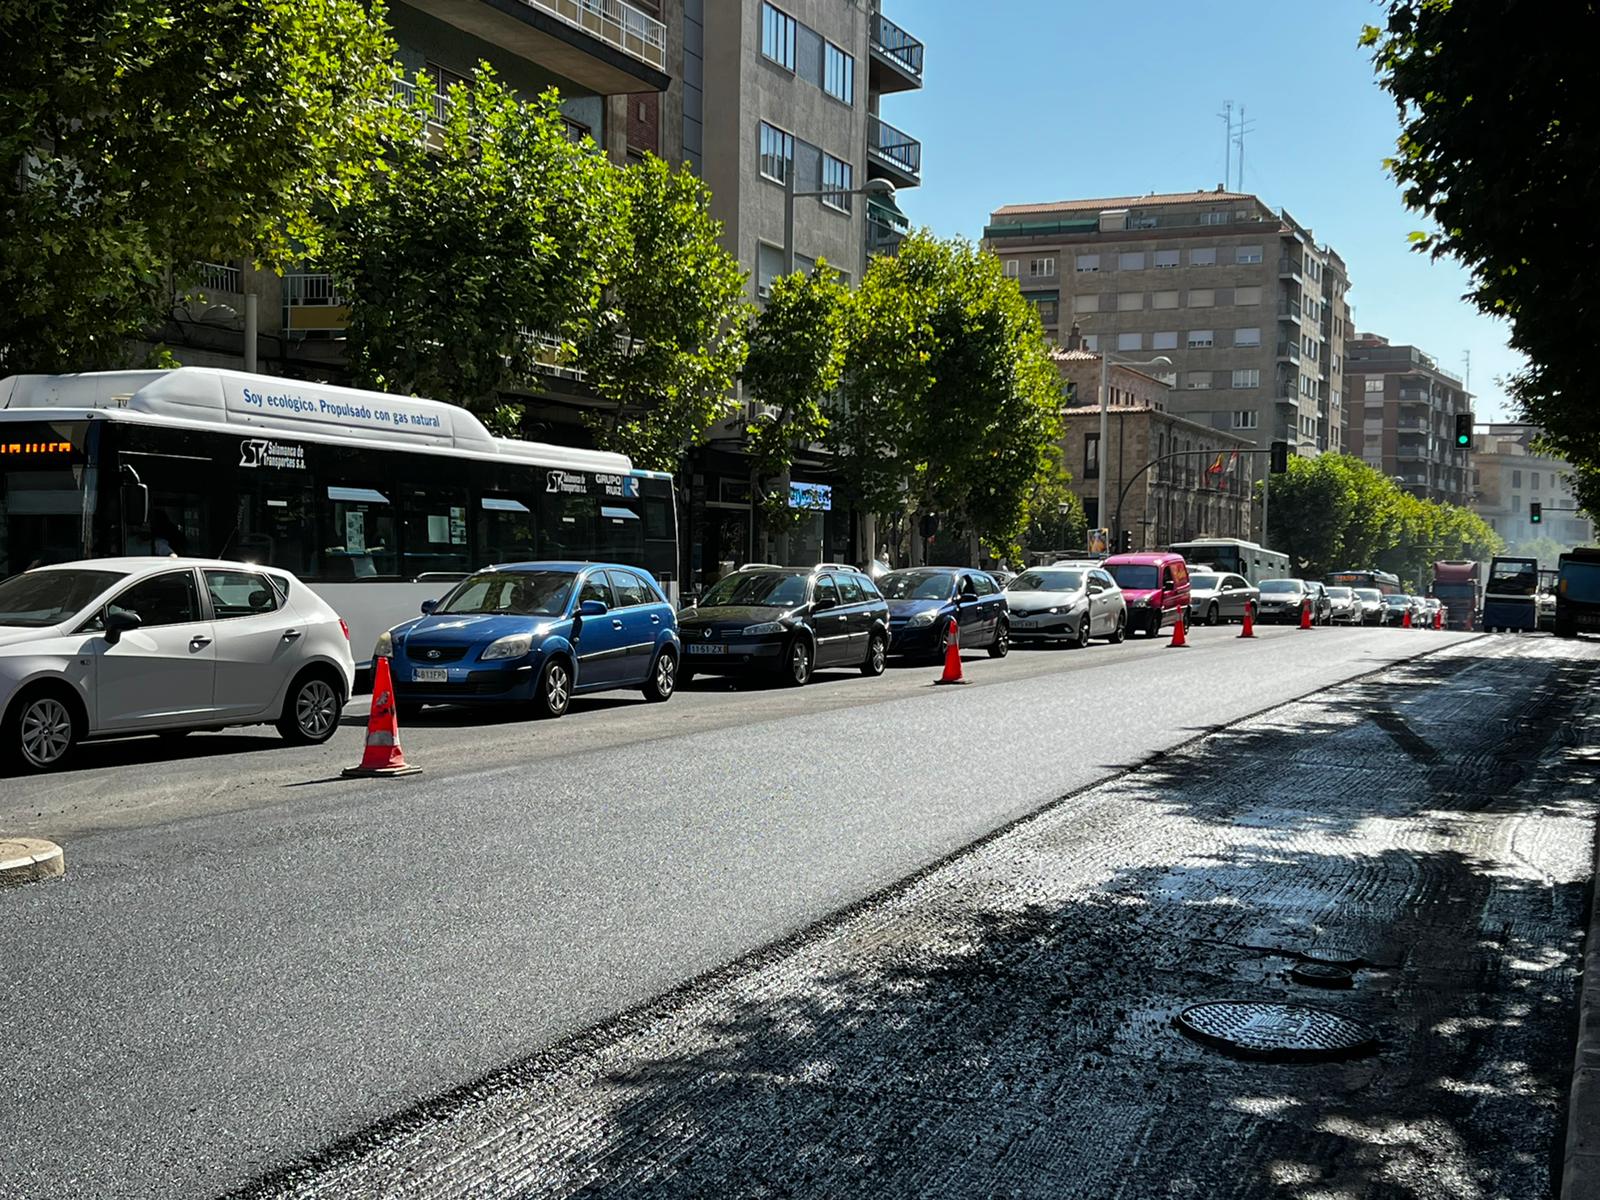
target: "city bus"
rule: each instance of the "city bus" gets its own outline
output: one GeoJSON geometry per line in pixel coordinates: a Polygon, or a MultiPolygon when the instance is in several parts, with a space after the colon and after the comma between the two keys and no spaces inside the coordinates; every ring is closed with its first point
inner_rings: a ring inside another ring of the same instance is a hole
{"type": "Polygon", "coordinates": [[[116,555],[175,554],[243,560],[285,568],[311,585],[348,623],[357,664],[368,664],[378,635],[479,566],[530,559],[615,561],[646,568],[677,600],[678,540],[672,476],[636,469],[624,455],[496,438],[466,409],[435,401],[202,367],[0,379],[0,579],[37,565],[116,555]]]}
{"type": "Polygon", "coordinates": [[[1289,558],[1284,554],[1266,549],[1254,543],[1238,539],[1217,537],[1200,539],[1169,545],[1168,551],[1182,555],[1189,567],[1209,566],[1220,572],[1242,575],[1253,584],[1258,584],[1264,579],[1289,576],[1289,558]]]}
{"type": "Polygon", "coordinates": [[[1482,611],[1482,628],[1486,631],[1534,631],[1537,626],[1537,604],[1536,595],[1539,567],[1537,558],[1495,556],[1492,560],[1485,584],[1482,611]]]}
{"type": "Polygon", "coordinates": [[[1324,578],[1324,583],[1328,586],[1337,586],[1355,588],[1376,589],[1384,596],[1402,593],[1399,578],[1392,573],[1374,569],[1330,572],[1324,578]]]}
{"type": "Polygon", "coordinates": [[[1561,554],[1558,561],[1554,631],[1558,637],[1574,638],[1580,631],[1600,633],[1600,547],[1576,547],[1561,554]]]}

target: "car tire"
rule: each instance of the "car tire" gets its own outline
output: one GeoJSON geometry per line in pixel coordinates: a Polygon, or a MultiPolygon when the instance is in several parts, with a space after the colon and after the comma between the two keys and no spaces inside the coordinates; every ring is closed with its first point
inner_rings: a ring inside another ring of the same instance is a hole
{"type": "Polygon", "coordinates": [[[557,656],[549,659],[541,670],[533,699],[534,715],[540,719],[557,719],[564,715],[569,708],[572,694],[572,671],[567,659],[557,656]]]}
{"type": "Polygon", "coordinates": [[[648,701],[655,702],[664,702],[670,699],[676,689],[678,679],[677,656],[671,648],[664,646],[658,653],[642,691],[648,701]]]}
{"type": "Polygon", "coordinates": [[[283,711],[276,725],[279,734],[288,742],[298,745],[318,745],[327,742],[337,730],[345,698],[341,694],[342,690],[331,671],[324,668],[314,668],[303,672],[292,682],[287,692],[283,711]]]}
{"type": "Polygon", "coordinates": [[[1114,629],[1107,639],[1109,644],[1120,644],[1126,639],[1127,627],[1126,612],[1121,612],[1118,616],[1114,629]]]}
{"type": "Polygon", "coordinates": [[[1083,649],[1089,645],[1091,624],[1089,616],[1085,615],[1080,622],[1073,638],[1068,644],[1073,649],[1083,649]]]}
{"type": "Polygon", "coordinates": [[[62,687],[44,686],[23,692],[13,703],[0,731],[3,742],[0,753],[8,765],[24,773],[35,774],[56,770],[68,763],[75,752],[84,730],[83,719],[75,698],[62,687]]]}
{"type": "Polygon", "coordinates": [[[801,687],[810,681],[813,669],[813,661],[810,644],[802,637],[794,637],[785,652],[782,679],[786,686],[801,687]]]}
{"type": "Polygon", "coordinates": [[[887,656],[887,639],[881,632],[873,632],[869,638],[868,654],[860,667],[861,675],[868,677],[880,676],[885,672],[887,656]]]}
{"type": "Polygon", "coordinates": [[[1213,601],[1207,608],[1205,620],[1206,626],[1215,626],[1221,623],[1220,618],[1219,606],[1213,601]]]}
{"type": "Polygon", "coordinates": [[[1004,658],[1009,654],[1010,645],[1009,622],[1002,620],[998,624],[995,638],[987,650],[989,657],[995,659],[1004,658]]]}

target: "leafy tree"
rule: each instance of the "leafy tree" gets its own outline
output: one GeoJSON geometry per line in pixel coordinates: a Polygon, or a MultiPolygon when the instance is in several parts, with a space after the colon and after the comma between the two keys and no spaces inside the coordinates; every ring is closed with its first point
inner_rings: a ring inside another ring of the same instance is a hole
{"type": "Polygon", "coordinates": [[[1542,568],[1553,569],[1557,567],[1559,556],[1569,548],[1548,535],[1541,536],[1512,544],[1504,551],[1510,555],[1536,558],[1542,568]]]}
{"type": "Polygon", "coordinates": [[[1037,487],[1029,505],[1029,522],[1020,542],[1024,556],[1038,551],[1082,550],[1087,544],[1087,518],[1082,499],[1067,487],[1070,477],[1064,470],[1054,475],[1047,475],[1037,487]]]}
{"type": "Polygon", "coordinates": [[[482,64],[468,83],[453,86],[443,122],[430,124],[433,98],[419,87],[403,135],[395,139],[368,196],[348,209],[331,252],[331,265],[350,306],[348,350],[351,367],[363,384],[391,391],[429,395],[471,407],[506,427],[517,414],[501,406],[502,391],[537,384],[542,350],[537,334],[566,343],[594,319],[616,236],[613,169],[593,148],[573,144],[566,135],[555,91],[521,102],[482,64]]]}
{"type": "Polygon", "coordinates": [[[1546,430],[1548,450],[1573,462],[1579,505],[1600,512],[1600,407],[1592,403],[1592,346],[1600,343],[1600,300],[1580,265],[1600,259],[1600,107],[1595,104],[1593,49],[1600,41],[1600,7],[1592,3],[1551,5],[1530,0],[1392,0],[1384,27],[1367,27],[1361,42],[1372,49],[1380,81],[1396,100],[1402,125],[1395,156],[1386,162],[1409,206],[1433,219],[1435,230],[1410,235],[1420,251],[1459,259],[1475,277],[1470,296],[1482,311],[1510,321],[1512,346],[1527,355],[1529,366],[1511,379],[1511,390],[1526,417],[1546,430]]]}
{"type": "Polygon", "coordinates": [[[710,216],[708,187],[686,167],[675,171],[659,159],[651,155],[620,172],[613,194],[621,227],[599,313],[578,347],[578,359],[605,407],[590,423],[601,446],[628,453],[638,465],[658,469],[676,469],[685,450],[739,410],[731,389],[746,356],[744,278],[737,261],[719,244],[720,225],[710,216]]]}
{"type": "Polygon", "coordinates": [[[787,477],[796,448],[820,441],[829,428],[824,403],[839,385],[844,359],[850,294],[827,264],[821,260],[809,274],[798,273],[773,279],[766,308],[751,322],[743,378],[747,396],[761,403],[767,410],[747,428],[753,484],[770,527],[779,528],[791,515],[786,492],[768,491],[767,482],[787,477]]]}
{"type": "Polygon", "coordinates": [[[23,371],[76,371],[126,363],[129,339],[154,328],[169,316],[172,289],[193,282],[196,262],[249,258],[273,265],[322,249],[325,215],[359,196],[377,153],[393,82],[393,52],[376,0],[7,0],[0,4],[0,44],[6,48],[0,107],[0,375],[23,371]]]}

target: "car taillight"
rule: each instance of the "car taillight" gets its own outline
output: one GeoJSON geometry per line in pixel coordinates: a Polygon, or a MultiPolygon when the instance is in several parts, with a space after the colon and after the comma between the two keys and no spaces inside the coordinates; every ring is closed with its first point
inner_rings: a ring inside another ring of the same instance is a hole
{"type": "Polygon", "coordinates": [[[341,618],[339,621],[340,628],[348,643],[350,639],[350,632],[347,623],[341,618]]]}

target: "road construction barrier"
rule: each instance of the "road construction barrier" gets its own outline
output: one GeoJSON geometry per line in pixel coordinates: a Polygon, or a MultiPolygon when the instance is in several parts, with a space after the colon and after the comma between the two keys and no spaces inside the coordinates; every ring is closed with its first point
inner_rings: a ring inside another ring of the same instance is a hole
{"type": "Polygon", "coordinates": [[[388,657],[378,657],[375,662],[371,708],[363,756],[358,766],[345,769],[341,774],[346,777],[392,777],[419,773],[422,768],[406,763],[400,743],[395,699],[388,657]]]}

